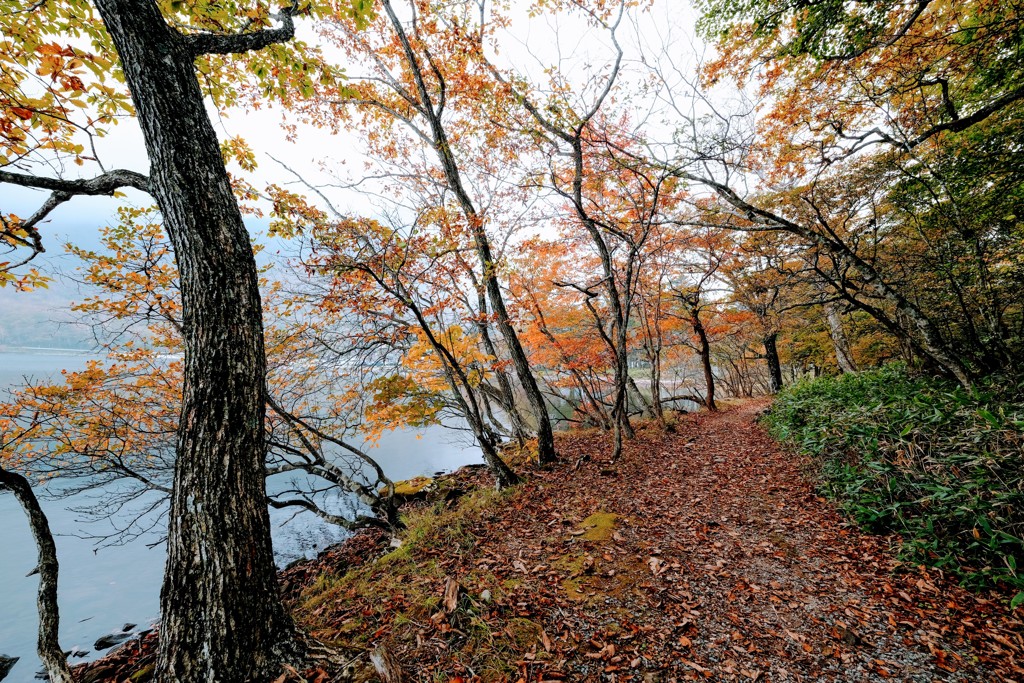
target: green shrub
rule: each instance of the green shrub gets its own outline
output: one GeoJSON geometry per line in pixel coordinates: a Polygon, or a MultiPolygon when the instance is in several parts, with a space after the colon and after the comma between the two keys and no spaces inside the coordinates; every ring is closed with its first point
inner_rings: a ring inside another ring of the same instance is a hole
{"type": "MultiPolygon", "coordinates": [[[[857,522],[872,532],[896,532],[904,537],[903,552],[907,559],[936,566],[956,575],[965,586],[979,588],[1001,584],[1024,591],[1024,477],[1024,386],[990,381],[970,392],[942,379],[914,376],[900,364],[878,370],[802,382],[781,392],[765,420],[774,436],[810,455],[820,464],[822,487],[857,522]]],[[[1022,591],[1013,602],[1024,601],[1022,591]]]]}

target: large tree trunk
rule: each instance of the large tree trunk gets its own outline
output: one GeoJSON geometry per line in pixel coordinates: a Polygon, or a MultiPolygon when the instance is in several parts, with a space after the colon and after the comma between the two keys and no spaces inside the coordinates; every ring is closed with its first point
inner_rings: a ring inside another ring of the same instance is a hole
{"type": "Polygon", "coordinates": [[[765,351],[765,358],[768,366],[770,383],[769,383],[771,394],[777,394],[782,388],[782,374],[780,361],[777,348],[777,342],[778,332],[773,332],[763,338],[763,343],[765,351]]]}
{"type": "Polygon", "coordinates": [[[714,412],[718,410],[715,400],[715,383],[710,354],[710,344],[706,331],[700,318],[698,306],[692,304],[690,312],[691,316],[690,321],[695,333],[698,337],[701,362],[706,385],[705,405],[708,410],[714,412]]]}
{"type": "Polygon", "coordinates": [[[151,186],[175,251],[183,299],[185,362],[184,383],[168,531],[168,555],[161,597],[162,624],[156,677],[163,682],[239,682],[263,678],[275,670],[280,657],[292,641],[292,625],[280,601],[272,550],[264,477],[265,362],[260,298],[254,254],[222,161],[218,141],[208,117],[194,71],[193,54],[180,34],[169,28],[153,0],[95,0],[119,54],[141,124],[151,164],[151,186]]]}
{"type": "Polygon", "coordinates": [[[824,305],[830,337],[833,343],[838,366],[843,373],[857,372],[857,367],[852,355],[847,335],[843,326],[840,311],[834,303],[829,303],[824,305]]]}
{"type": "Polygon", "coordinates": [[[72,677],[66,658],[59,644],[59,611],[57,599],[57,591],[59,568],[55,543],[46,517],[28,481],[23,476],[0,467],[0,483],[10,488],[25,512],[37,547],[39,583],[37,601],[39,623],[37,645],[37,652],[52,683],[72,683],[72,677]]]}

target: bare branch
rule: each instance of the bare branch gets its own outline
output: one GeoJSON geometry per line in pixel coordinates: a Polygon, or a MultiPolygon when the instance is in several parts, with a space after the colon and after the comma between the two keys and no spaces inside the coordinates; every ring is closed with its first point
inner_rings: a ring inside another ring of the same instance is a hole
{"type": "Polygon", "coordinates": [[[277,509],[285,509],[291,507],[297,507],[308,511],[330,523],[352,531],[366,527],[389,528],[386,522],[378,518],[362,515],[353,520],[326,512],[310,501],[300,498],[284,500],[279,500],[268,498],[269,505],[277,509]]]}
{"type": "Polygon", "coordinates": [[[17,173],[0,169],[0,183],[52,191],[40,208],[23,222],[12,224],[1,218],[0,233],[11,245],[21,245],[31,250],[25,258],[13,264],[9,263],[0,268],[0,272],[11,271],[30,262],[46,250],[37,226],[59,206],[77,195],[112,195],[121,187],[130,187],[149,192],[149,179],[141,174],[124,169],[107,172],[93,178],[69,180],[17,173]]]}
{"type": "Polygon", "coordinates": [[[0,169],[0,182],[26,187],[48,190],[74,195],[98,196],[103,195],[111,196],[121,188],[130,187],[146,192],[150,192],[150,182],[148,177],[137,172],[124,169],[113,170],[89,179],[69,179],[52,178],[11,172],[0,169]]]}
{"type": "Polygon", "coordinates": [[[186,45],[195,58],[207,54],[239,54],[260,50],[270,45],[287,42],[293,38],[295,30],[293,16],[299,6],[296,1],[288,7],[282,8],[278,14],[272,16],[282,22],[279,28],[231,34],[192,34],[183,36],[186,45]]]}

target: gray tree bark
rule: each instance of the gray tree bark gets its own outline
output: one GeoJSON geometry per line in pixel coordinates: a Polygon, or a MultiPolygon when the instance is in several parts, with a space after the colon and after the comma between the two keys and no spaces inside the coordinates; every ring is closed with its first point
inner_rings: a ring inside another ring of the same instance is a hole
{"type": "Polygon", "coordinates": [[[833,303],[827,303],[825,307],[826,318],[829,330],[829,334],[833,344],[839,368],[844,373],[857,372],[857,367],[852,355],[848,338],[842,323],[841,314],[837,306],[833,303]]]}
{"type": "Polygon", "coordinates": [[[247,681],[269,677],[293,642],[293,628],[280,600],[272,551],[264,478],[265,446],[263,428],[266,399],[262,317],[255,260],[195,75],[194,60],[199,53],[243,51],[290,38],[290,30],[261,32],[268,35],[220,43],[205,35],[201,45],[168,26],[154,0],[95,0],[118,52],[137,112],[151,165],[150,188],[159,206],[175,253],[182,288],[185,359],[184,384],[168,532],[168,555],[161,597],[162,618],[156,679],[162,683],[247,681]]]}
{"type": "Polygon", "coordinates": [[[39,583],[37,601],[39,623],[37,643],[37,652],[52,683],[72,683],[72,676],[65,656],[59,642],[59,613],[57,594],[59,567],[54,540],[46,517],[27,479],[22,475],[0,468],[0,483],[10,488],[25,512],[37,547],[39,583]]]}

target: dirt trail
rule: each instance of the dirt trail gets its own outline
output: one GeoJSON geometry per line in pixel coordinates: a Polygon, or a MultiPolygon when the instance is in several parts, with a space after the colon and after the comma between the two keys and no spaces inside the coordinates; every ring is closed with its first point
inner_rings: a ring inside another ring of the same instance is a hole
{"type": "MultiPolygon", "coordinates": [[[[552,670],[571,680],[969,681],[1024,680],[1024,672],[1015,664],[1022,644],[1019,625],[993,602],[943,583],[936,573],[913,568],[896,575],[890,539],[865,536],[847,526],[829,503],[819,497],[803,472],[806,462],[779,447],[754,421],[764,403],[754,401],[716,415],[688,415],[668,437],[652,429],[642,433],[615,466],[605,464],[599,451],[570,479],[563,470],[539,474],[522,500],[540,496],[543,504],[506,512],[500,525],[516,532],[507,542],[530,580],[521,592],[525,601],[534,593],[553,596],[543,620],[554,663],[537,664],[538,680],[552,670]],[[612,515],[619,516],[610,535],[599,528],[612,515]]],[[[586,452],[600,442],[589,436],[568,436],[560,444],[564,453],[586,452]]]]}

